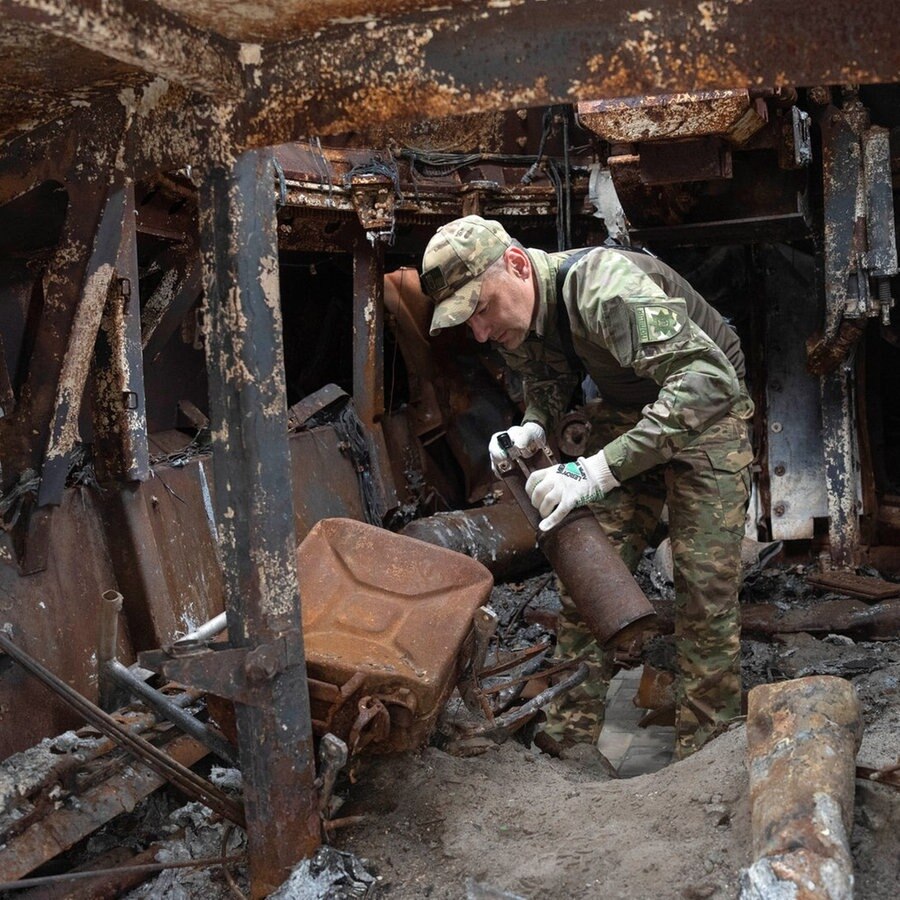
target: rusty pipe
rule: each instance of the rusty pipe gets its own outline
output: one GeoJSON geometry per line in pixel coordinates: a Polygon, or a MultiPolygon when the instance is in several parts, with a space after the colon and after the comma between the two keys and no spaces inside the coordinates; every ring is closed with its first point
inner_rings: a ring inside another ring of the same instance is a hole
{"type": "Polygon", "coordinates": [[[246,823],[242,804],[231,799],[216,787],[142,738],[132,733],[115,719],[72,688],[10,639],[11,625],[0,626],[0,647],[25,670],[52,691],[102,733],[161,777],[170,782],[188,796],[203,803],[224,817],[243,827],[246,823]]]}
{"type": "MultiPolygon", "coordinates": [[[[569,513],[561,523],[548,532],[538,532],[537,543],[561,581],[587,626],[601,646],[624,646],[640,631],[652,624],[656,616],[655,611],[607,536],[601,525],[589,508],[578,508],[569,513]]],[[[506,448],[509,459],[498,464],[501,476],[533,527],[537,529],[541,519],[525,491],[525,482],[532,471],[556,464],[548,447],[543,447],[528,456],[511,446],[506,448]]]]}
{"type": "Polygon", "coordinates": [[[119,706],[118,698],[120,693],[116,681],[109,676],[107,667],[111,660],[117,660],[118,616],[123,606],[123,597],[117,590],[107,590],[101,596],[99,623],[98,652],[97,668],[98,674],[98,706],[109,713],[119,706]]]}
{"type": "Polygon", "coordinates": [[[543,557],[536,543],[534,530],[515,503],[501,503],[474,509],[440,513],[410,522],[401,530],[401,534],[438,546],[466,554],[484,565],[499,580],[507,580],[527,573],[542,563],[543,557]]]}

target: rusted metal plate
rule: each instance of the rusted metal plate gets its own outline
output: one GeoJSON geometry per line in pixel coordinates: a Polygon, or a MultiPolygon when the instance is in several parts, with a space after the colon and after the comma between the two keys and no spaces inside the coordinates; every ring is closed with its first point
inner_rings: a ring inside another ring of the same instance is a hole
{"type": "MultiPolygon", "coordinates": [[[[18,575],[7,532],[0,534],[0,623],[11,622],[23,648],[58,673],[66,682],[92,700],[97,700],[97,687],[94,655],[98,638],[97,625],[101,594],[116,585],[94,492],[84,487],[67,489],[60,505],[52,511],[53,522],[46,570],[24,578],[18,575]]],[[[25,748],[46,736],[60,733],[79,723],[71,711],[19,668],[11,664],[0,668],[0,759],[25,748]]],[[[122,633],[119,648],[122,660],[133,658],[127,633],[122,633]]]]}
{"type": "Polygon", "coordinates": [[[808,575],[806,579],[807,583],[813,586],[842,593],[859,599],[876,601],[900,596],[900,584],[888,582],[882,579],[845,572],[825,572],[808,575]]]}
{"type": "Polygon", "coordinates": [[[115,583],[125,598],[125,613],[138,651],[170,642],[176,634],[190,631],[223,610],[222,574],[218,557],[211,501],[211,468],[208,458],[197,457],[182,465],[157,465],[149,481],[103,495],[101,500],[109,537],[109,550],[116,572],[115,583]]]}
{"type": "Polygon", "coordinates": [[[641,147],[640,155],[641,177],[646,184],[666,184],[732,178],[732,161],[731,152],[718,137],[706,137],[700,139],[648,144],[641,147]]]}
{"type": "Polygon", "coordinates": [[[653,96],[642,96],[583,102],[577,105],[578,120],[584,126],[611,143],[633,143],[663,139],[668,140],[709,135],[723,135],[728,134],[750,107],[749,93],[745,90],[716,90],[653,96]]]}
{"type": "Polygon", "coordinates": [[[341,448],[342,441],[333,426],[327,425],[294,434],[290,438],[291,464],[295,525],[298,540],[302,540],[316,523],[325,518],[342,517],[365,519],[365,513],[360,495],[357,474],[351,461],[341,448]]]}
{"type": "MultiPolygon", "coordinates": [[[[403,750],[420,746],[428,736],[441,705],[455,685],[460,672],[462,649],[471,630],[473,613],[489,598],[494,579],[480,563],[450,551],[348,519],[328,519],[317,524],[297,550],[307,665],[312,680],[345,687],[354,677],[352,694],[345,690],[346,699],[356,701],[349,718],[350,730],[366,731],[364,719],[379,704],[389,717],[373,746],[376,750],[403,750]]],[[[313,717],[322,720],[335,695],[326,690],[318,704],[313,696],[313,717]]]]}

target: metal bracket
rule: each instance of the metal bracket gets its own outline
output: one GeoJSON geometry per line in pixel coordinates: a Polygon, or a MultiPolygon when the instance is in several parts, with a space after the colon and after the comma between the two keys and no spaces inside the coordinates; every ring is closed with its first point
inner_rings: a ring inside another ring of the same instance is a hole
{"type": "Polygon", "coordinates": [[[395,189],[393,181],[384,175],[362,173],[352,176],[350,188],[353,205],[362,226],[371,242],[382,240],[392,243],[395,223],[395,189]]]}
{"type": "Polygon", "coordinates": [[[302,639],[300,630],[292,630],[283,634],[273,642],[252,648],[235,648],[226,643],[211,643],[193,640],[178,641],[165,648],[139,653],[139,664],[173,681],[200,689],[246,705],[255,706],[260,704],[256,689],[287,669],[303,662],[302,639]]]}

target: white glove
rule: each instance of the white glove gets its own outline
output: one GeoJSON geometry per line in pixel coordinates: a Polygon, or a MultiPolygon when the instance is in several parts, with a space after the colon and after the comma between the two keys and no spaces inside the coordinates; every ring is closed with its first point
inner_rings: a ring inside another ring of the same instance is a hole
{"type": "Polygon", "coordinates": [[[497,464],[507,459],[507,452],[501,448],[498,438],[502,434],[508,434],[514,447],[531,454],[546,443],[546,438],[544,430],[538,423],[529,421],[519,426],[512,426],[505,432],[498,432],[492,435],[489,444],[489,450],[492,471],[497,478],[502,477],[497,464]]]}
{"type": "Polygon", "coordinates": [[[612,473],[606,460],[603,450],[590,457],[579,457],[576,461],[535,471],[529,476],[525,487],[533,505],[543,516],[539,526],[542,531],[548,531],[558,524],[572,509],[600,500],[621,484],[612,473]]]}

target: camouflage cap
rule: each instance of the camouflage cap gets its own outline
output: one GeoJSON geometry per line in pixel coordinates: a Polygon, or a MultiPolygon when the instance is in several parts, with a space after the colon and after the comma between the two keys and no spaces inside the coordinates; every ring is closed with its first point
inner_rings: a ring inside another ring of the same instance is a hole
{"type": "Polygon", "coordinates": [[[499,222],[488,220],[476,215],[470,215],[453,221],[440,228],[428,244],[423,257],[421,282],[423,288],[435,303],[430,332],[433,336],[442,329],[462,324],[472,315],[479,300],[484,273],[514,242],[499,222]]]}

